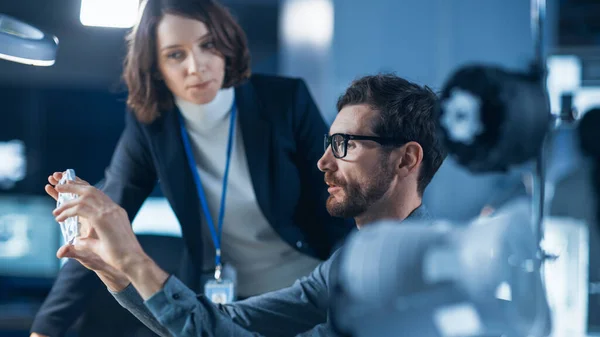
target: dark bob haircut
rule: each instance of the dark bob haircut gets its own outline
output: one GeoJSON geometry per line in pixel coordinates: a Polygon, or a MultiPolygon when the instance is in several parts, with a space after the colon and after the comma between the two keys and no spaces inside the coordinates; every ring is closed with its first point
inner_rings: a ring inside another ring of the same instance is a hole
{"type": "Polygon", "coordinates": [[[123,78],[128,88],[127,104],[140,122],[150,123],[160,116],[161,111],[167,111],[173,108],[173,96],[159,76],[157,48],[157,27],[164,14],[171,14],[197,20],[204,23],[212,36],[217,52],[225,58],[225,74],[223,86],[225,88],[237,86],[251,75],[250,56],[245,33],[226,8],[211,0],[148,0],[143,3],[141,18],[127,37],[128,49],[124,64],[123,78]]]}

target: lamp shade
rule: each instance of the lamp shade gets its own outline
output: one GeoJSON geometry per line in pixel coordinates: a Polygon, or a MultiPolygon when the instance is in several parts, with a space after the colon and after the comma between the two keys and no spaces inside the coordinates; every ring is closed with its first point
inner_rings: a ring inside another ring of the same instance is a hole
{"type": "Polygon", "coordinates": [[[17,19],[11,17],[0,13],[0,59],[31,65],[40,66],[52,66],[55,62],[56,54],[58,46],[58,40],[55,36],[49,35],[34,27],[17,19]]]}

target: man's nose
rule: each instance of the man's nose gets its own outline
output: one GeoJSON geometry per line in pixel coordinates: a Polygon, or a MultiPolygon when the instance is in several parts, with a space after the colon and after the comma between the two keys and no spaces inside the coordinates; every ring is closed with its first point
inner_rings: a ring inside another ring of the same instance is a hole
{"type": "Polygon", "coordinates": [[[336,160],[331,149],[331,146],[328,146],[325,151],[323,155],[319,160],[317,163],[318,169],[322,172],[329,172],[337,170],[336,160]]]}

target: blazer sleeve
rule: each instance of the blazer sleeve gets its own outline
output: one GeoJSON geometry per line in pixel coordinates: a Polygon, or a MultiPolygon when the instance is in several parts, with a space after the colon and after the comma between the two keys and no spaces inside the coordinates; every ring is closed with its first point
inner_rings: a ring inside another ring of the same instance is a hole
{"type": "Polygon", "coordinates": [[[306,214],[312,214],[313,218],[304,220],[311,222],[312,242],[324,242],[326,246],[316,248],[321,258],[325,259],[335,250],[340,242],[354,227],[354,222],[350,219],[332,218],[324,207],[328,196],[324,179],[324,174],[317,168],[317,163],[324,153],[324,135],[328,132],[328,128],[307,87],[303,80],[297,80],[297,85],[295,91],[295,102],[293,112],[293,125],[295,142],[297,147],[296,163],[300,172],[302,189],[300,201],[302,209],[309,210],[306,214]],[[323,229],[325,233],[326,237],[323,237],[323,229]]]}
{"type": "MultiPolygon", "coordinates": [[[[104,180],[99,188],[127,211],[130,221],[134,218],[143,203],[155,186],[157,178],[149,146],[142,133],[141,126],[132,113],[127,113],[125,129],[118,142],[110,164],[106,170],[104,180]]],[[[87,302],[95,289],[102,286],[96,275],[74,260],[69,260],[60,271],[49,294],[37,314],[30,331],[53,337],[63,336],[74,322],[85,309],[87,302]]]]}

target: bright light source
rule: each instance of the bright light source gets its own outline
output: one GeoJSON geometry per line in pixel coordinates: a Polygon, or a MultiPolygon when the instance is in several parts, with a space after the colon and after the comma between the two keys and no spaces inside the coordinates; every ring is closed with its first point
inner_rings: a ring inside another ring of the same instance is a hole
{"type": "Polygon", "coordinates": [[[32,242],[27,232],[31,230],[34,230],[28,220],[26,215],[22,214],[4,214],[0,216],[0,258],[22,258],[32,253],[32,242]]]}
{"type": "Polygon", "coordinates": [[[573,104],[577,110],[579,114],[578,118],[581,118],[589,110],[596,107],[600,107],[600,87],[585,87],[578,90],[574,98],[573,104]]]}
{"type": "Polygon", "coordinates": [[[7,142],[0,142],[0,189],[10,189],[19,181],[24,180],[26,173],[26,163],[25,144],[19,140],[14,140],[7,142]]]}
{"type": "Polygon", "coordinates": [[[573,93],[579,89],[581,85],[581,62],[578,57],[570,55],[558,55],[556,56],[550,56],[547,61],[548,73],[547,84],[551,106],[551,110],[553,114],[558,114],[561,108],[560,103],[560,98],[563,93],[573,93]]]}
{"type": "Polygon", "coordinates": [[[475,307],[469,303],[461,303],[444,307],[441,307],[434,312],[433,318],[436,326],[443,336],[455,337],[460,336],[471,336],[483,334],[483,325],[475,307]]]}
{"type": "Polygon", "coordinates": [[[88,26],[93,26],[117,28],[128,28],[134,25],[138,16],[139,0],[82,0],[80,15],[80,20],[83,25],[88,26]]]}
{"type": "Polygon", "coordinates": [[[285,3],[283,11],[282,20],[283,36],[286,42],[294,44],[305,44],[320,47],[326,47],[332,42],[334,27],[334,9],[331,0],[293,0],[285,3]]]}
{"type": "Polygon", "coordinates": [[[506,301],[512,301],[512,291],[510,285],[506,282],[502,282],[498,287],[496,290],[496,298],[506,301]]]}
{"type": "Polygon", "coordinates": [[[588,283],[589,277],[588,273],[589,259],[589,224],[574,218],[544,217],[544,233],[543,250],[559,257],[555,260],[550,260],[545,263],[544,275],[549,305],[552,309],[552,324],[553,336],[585,336],[587,323],[588,301],[588,283]]]}

